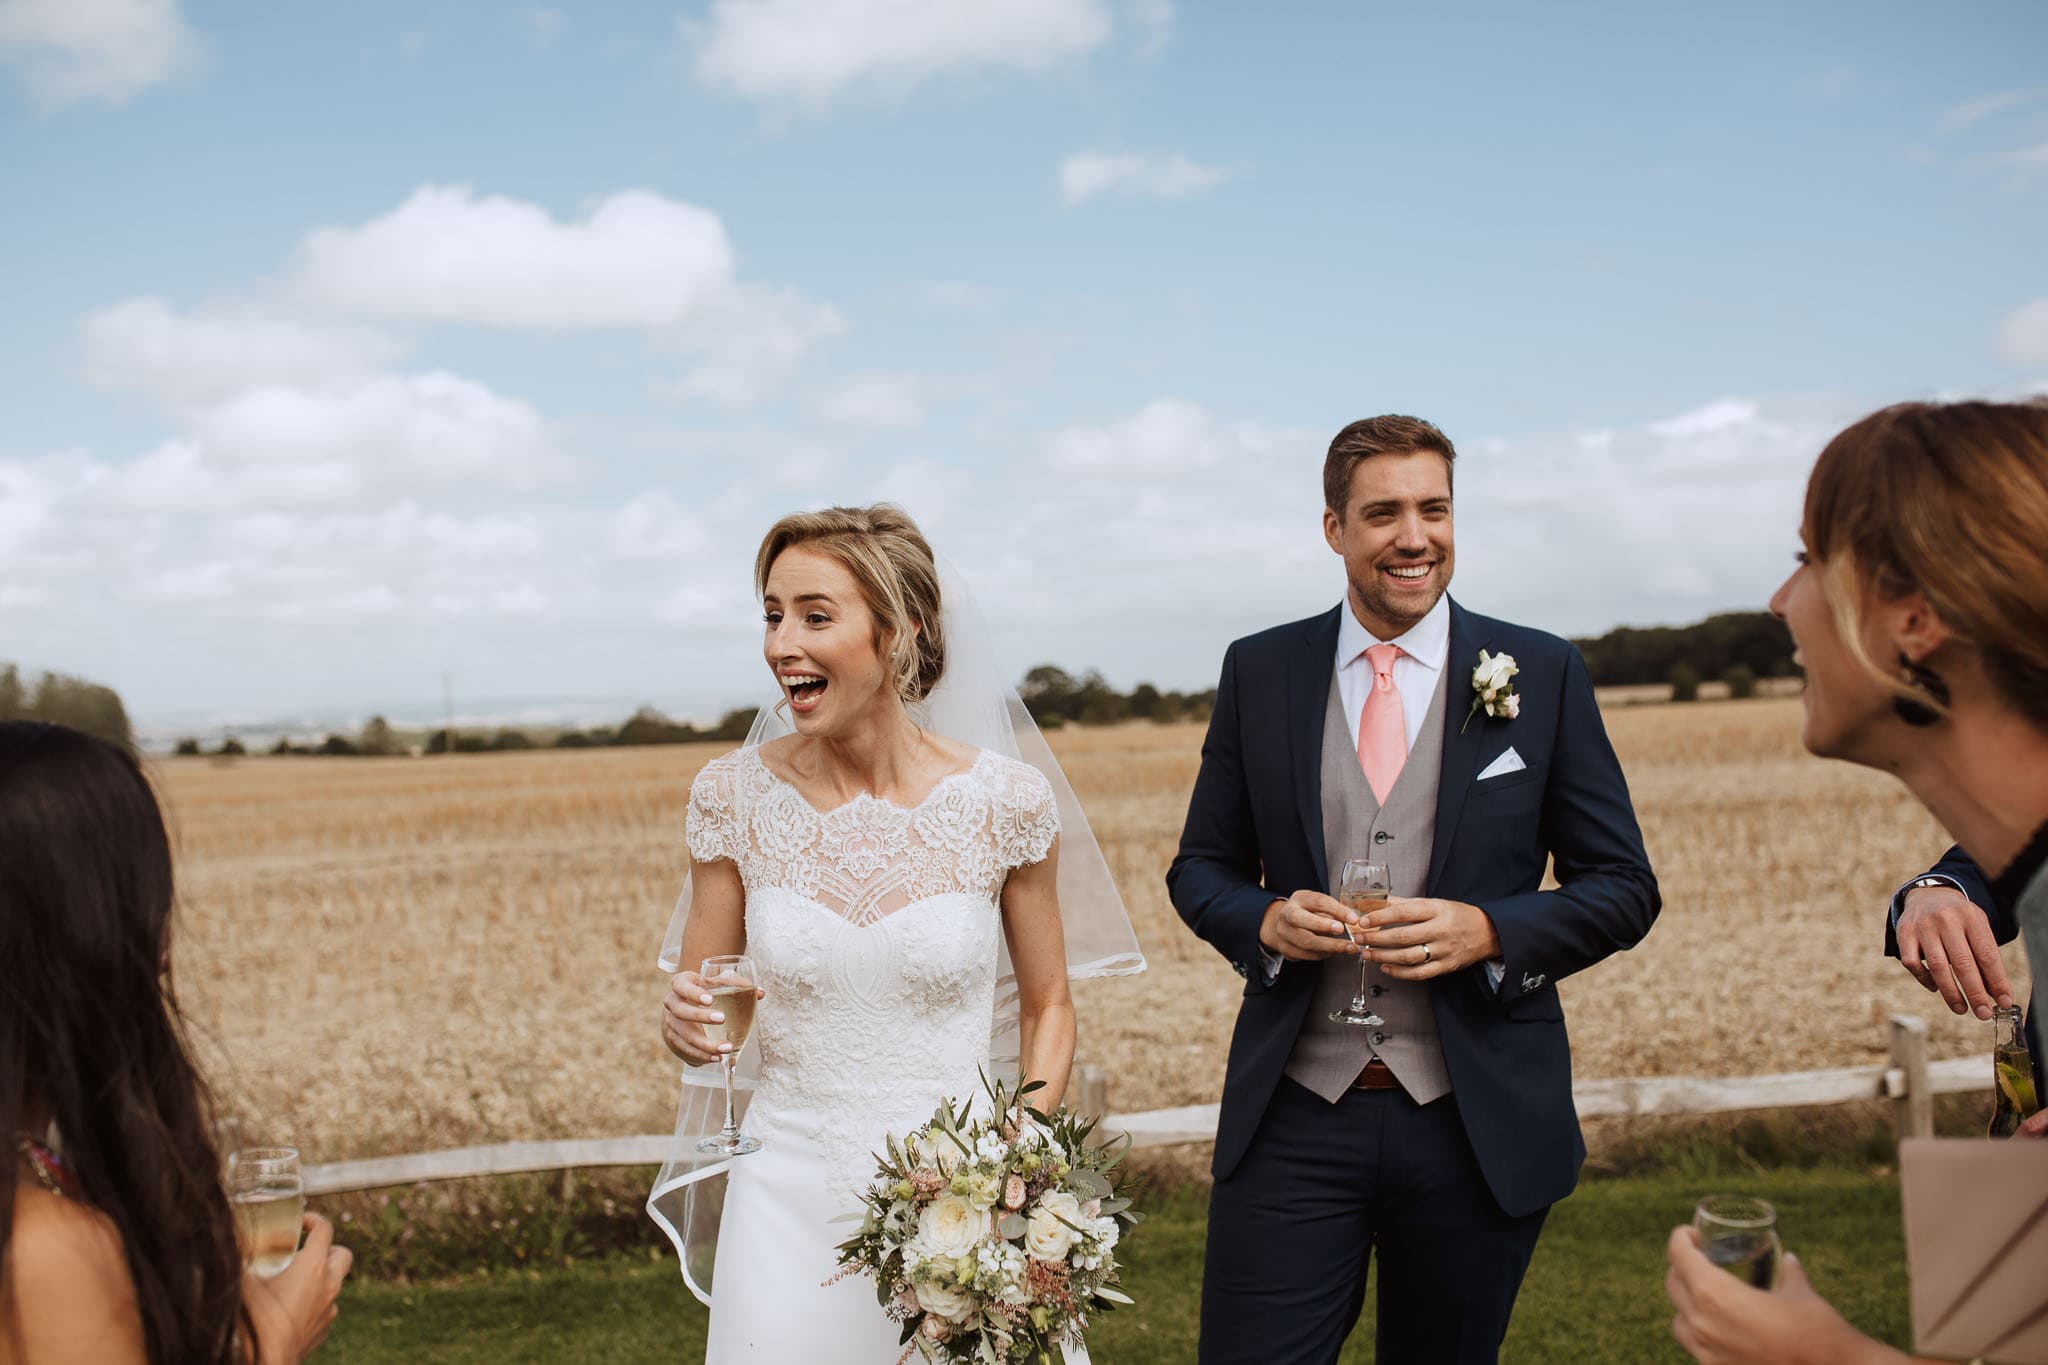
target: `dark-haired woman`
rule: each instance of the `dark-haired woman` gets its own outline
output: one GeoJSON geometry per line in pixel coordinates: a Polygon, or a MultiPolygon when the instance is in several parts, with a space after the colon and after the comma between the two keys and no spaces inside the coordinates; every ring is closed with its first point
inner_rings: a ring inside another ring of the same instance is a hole
{"type": "Polygon", "coordinates": [[[208,1091],[187,1053],[168,967],[173,886],[169,845],[153,792],[134,758],[117,747],[57,725],[0,721],[0,1126],[11,1160],[11,1179],[0,1182],[0,1365],[269,1365],[300,1360],[324,1338],[350,1258],[322,1218],[308,1216],[305,1246],[288,1270],[268,1281],[245,1274],[210,1132],[208,1091]]]}
{"type": "MultiPolygon", "coordinates": [[[[2030,403],[1902,404],[1865,417],[1835,437],[1819,457],[1807,489],[1798,568],[1772,598],[1771,608],[1790,628],[1806,678],[1802,739],[1808,750],[1895,774],[1989,875],[1999,905],[2024,905],[2048,892],[2048,408],[2030,403]]],[[[1673,1335],[1695,1358],[1713,1365],[1904,1361],[1907,1357],[1854,1331],[1814,1291],[1789,1258],[1783,1288],[1772,1294],[1749,1288],[1706,1261],[1690,1229],[1680,1227],[1670,1237],[1667,1288],[1677,1309],[1673,1335]]],[[[2040,965],[2044,945],[2028,942],[2029,956],[2040,965]]]]}

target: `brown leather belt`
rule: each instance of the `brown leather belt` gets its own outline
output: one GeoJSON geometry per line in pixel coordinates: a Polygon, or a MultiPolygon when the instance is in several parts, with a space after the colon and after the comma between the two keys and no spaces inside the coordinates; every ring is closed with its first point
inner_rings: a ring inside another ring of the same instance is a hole
{"type": "Polygon", "coordinates": [[[1393,1090],[1402,1088],[1394,1074],[1381,1059],[1374,1057],[1353,1082],[1353,1088],[1370,1091],[1393,1090]]]}

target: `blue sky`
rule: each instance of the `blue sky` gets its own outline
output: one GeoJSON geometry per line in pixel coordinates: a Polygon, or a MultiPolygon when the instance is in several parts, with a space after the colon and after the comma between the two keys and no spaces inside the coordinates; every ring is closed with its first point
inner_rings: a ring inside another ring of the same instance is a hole
{"type": "Polygon", "coordinates": [[[1572,634],[1758,605],[1784,570],[1806,467],[1831,431],[1883,401],[1948,394],[2015,394],[2047,385],[2048,13],[2039,4],[1618,6],[1204,5],[1145,0],[720,0],[707,6],[370,4],[318,8],[119,0],[0,0],[0,260],[0,657],[108,681],[146,721],[434,714],[448,670],[465,711],[609,713],[643,700],[703,713],[759,690],[748,568],[760,531],[789,508],[889,496],[905,504],[974,583],[1012,662],[1101,668],[1118,684],[1206,685],[1232,636],[1334,601],[1341,581],[1316,528],[1321,447],[1346,420],[1388,409],[1430,416],[1460,444],[1458,596],[1470,606],[1572,634]]]}

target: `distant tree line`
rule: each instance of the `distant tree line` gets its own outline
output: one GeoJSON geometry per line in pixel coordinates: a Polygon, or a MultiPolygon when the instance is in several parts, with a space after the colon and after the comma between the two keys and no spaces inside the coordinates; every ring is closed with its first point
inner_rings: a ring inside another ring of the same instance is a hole
{"type": "Polygon", "coordinates": [[[1134,720],[1165,722],[1184,720],[1207,720],[1215,700],[1214,688],[1194,693],[1161,690],[1149,682],[1141,682],[1127,694],[1114,690],[1098,671],[1090,671],[1078,679],[1057,666],[1046,664],[1029,669],[1018,689],[1027,710],[1042,728],[1057,728],[1067,724],[1102,725],[1134,720]]]}
{"type": "Polygon", "coordinates": [[[16,664],[0,665],[0,720],[31,719],[60,724],[89,733],[127,748],[133,748],[132,726],[120,696],[111,688],[68,675],[46,672],[38,675],[32,685],[24,683],[16,664]]]}
{"type": "MultiPolygon", "coordinates": [[[[538,739],[522,730],[510,728],[454,732],[452,750],[457,753],[507,752],[549,747],[565,749],[743,740],[755,719],[756,707],[728,711],[715,726],[701,727],[674,721],[652,706],[643,706],[621,726],[550,732],[538,739]]],[[[332,733],[317,741],[294,742],[289,736],[279,738],[266,752],[277,756],[385,757],[412,753],[443,754],[451,749],[448,729],[433,729],[417,744],[401,736],[383,716],[373,716],[355,735],[332,733]]],[[[174,752],[181,756],[241,756],[248,752],[245,743],[230,734],[214,750],[206,750],[195,736],[177,740],[174,752]]]]}
{"type": "Polygon", "coordinates": [[[1576,639],[1596,687],[1671,683],[1674,701],[1695,700],[1702,679],[1719,678],[1728,683],[1732,697],[1753,696],[1758,679],[1794,676],[1793,644],[1785,625],[1767,612],[1719,613],[1687,627],[1621,627],[1597,637],[1576,639]]]}

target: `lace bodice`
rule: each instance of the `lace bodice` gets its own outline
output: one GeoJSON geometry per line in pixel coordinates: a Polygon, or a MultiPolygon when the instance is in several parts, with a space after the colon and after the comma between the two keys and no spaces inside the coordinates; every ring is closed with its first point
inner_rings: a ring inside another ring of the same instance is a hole
{"type": "Polygon", "coordinates": [[[830,1155],[830,1178],[850,1195],[885,1132],[901,1132],[926,1120],[941,1100],[969,1098],[987,1064],[1001,946],[1000,892],[1012,869],[1045,859],[1059,830],[1052,788],[1034,767],[985,751],[909,809],[866,794],[823,813],[765,765],[757,748],[745,748],[707,764],[692,786],[687,838],[693,860],[732,859],[744,886],[747,948],[765,993],[758,1015],[759,1077],[748,1121],[798,1123],[814,1132],[830,1155]]]}

